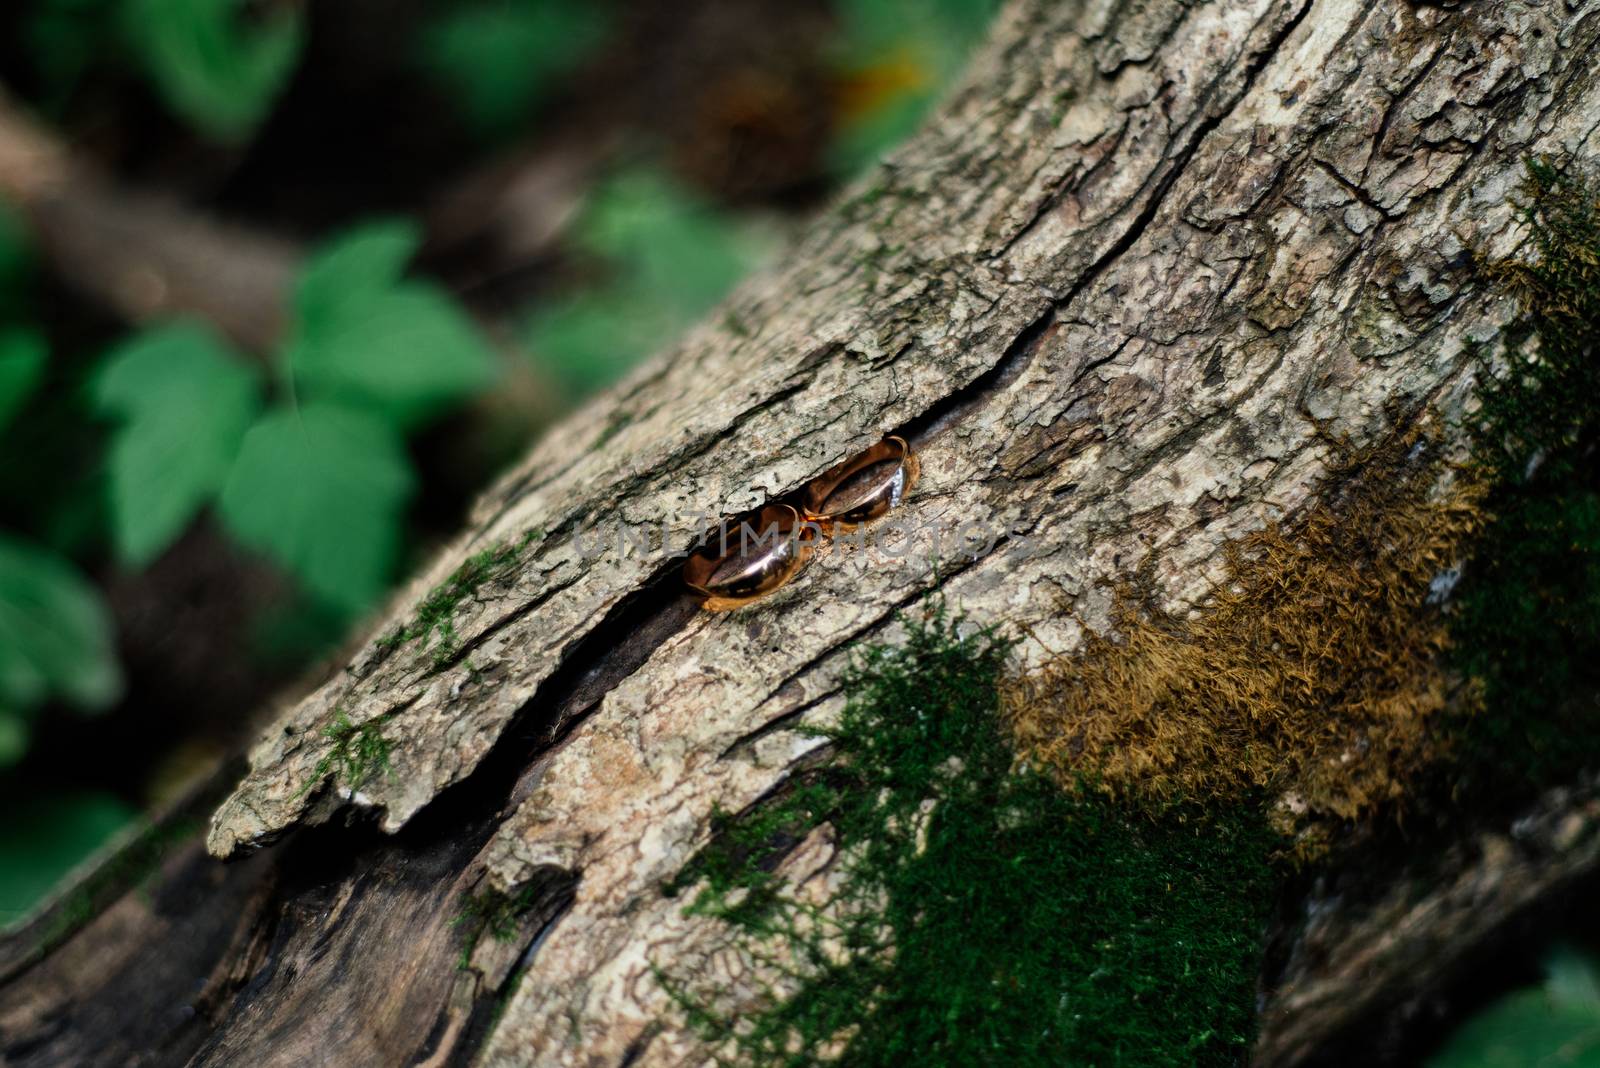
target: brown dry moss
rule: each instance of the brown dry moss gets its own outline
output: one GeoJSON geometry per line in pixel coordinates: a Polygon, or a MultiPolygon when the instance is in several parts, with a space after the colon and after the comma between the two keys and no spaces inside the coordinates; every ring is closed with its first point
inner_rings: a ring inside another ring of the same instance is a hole
{"type": "Polygon", "coordinates": [[[1115,635],[1091,634],[1079,654],[1007,683],[1004,699],[1009,725],[1022,749],[1082,789],[1086,783],[1120,797],[1207,803],[1262,790],[1286,800],[1279,812],[1282,830],[1313,831],[1331,819],[1358,819],[1400,795],[1404,784],[1431,758],[1429,724],[1445,706],[1451,689],[1441,655],[1449,645],[1443,617],[1428,601],[1432,580],[1456,563],[1483,523],[1480,488],[1462,479],[1441,490],[1445,466],[1427,440],[1411,439],[1343,459],[1320,503],[1292,525],[1273,525],[1227,546],[1227,578],[1199,612],[1184,620],[1156,610],[1129,590],[1121,591],[1113,619],[1115,635]]]}

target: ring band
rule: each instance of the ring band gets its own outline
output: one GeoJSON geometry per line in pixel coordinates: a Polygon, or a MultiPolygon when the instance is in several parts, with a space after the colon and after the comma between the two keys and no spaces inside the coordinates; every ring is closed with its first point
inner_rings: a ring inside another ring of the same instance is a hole
{"type": "Polygon", "coordinates": [[[877,519],[899,505],[918,477],[921,465],[905,439],[890,435],[863,453],[832,468],[811,481],[800,494],[800,508],[780,503],[768,504],[755,513],[758,530],[751,530],[748,518],[739,521],[738,544],[730,548],[726,523],[721,529],[720,543],[692,553],[683,570],[684,580],[708,611],[722,611],[746,605],[767,595],[789,582],[810,554],[817,536],[838,531],[849,531],[877,519]]]}
{"type": "Polygon", "coordinates": [[[702,607],[714,612],[735,608],[765,596],[789,582],[809,554],[814,540],[807,528],[815,526],[788,504],[768,504],[756,514],[756,529],[751,531],[748,519],[739,523],[736,545],[731,543],[725,526],[721,532],[721,541],[692,554],[684,568],[685,583],[702,598],[702,607]]]}
{"type": "Polygon", "coordinates": [[[904,439],[890,435],[860,455],[829,470],[812,481],[803,492],[800,505],[805,518],[816,523],[827,533],[835,529],[848,531],[879,518],[898,505],[915,483],[920,469],[918,459],[904,439]]]}

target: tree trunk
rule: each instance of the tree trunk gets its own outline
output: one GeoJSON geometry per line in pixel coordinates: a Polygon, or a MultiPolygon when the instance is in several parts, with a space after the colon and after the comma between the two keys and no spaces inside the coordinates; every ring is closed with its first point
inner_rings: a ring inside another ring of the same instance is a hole
{"type": "MultiPolygon", "coordinates": [[[[651,969],[656,964],[718,975],[707,925],[659,892],[704,842],[712,808],[739,810],[768,792],[819,744],[801,728],[838,711],[840,671],[861,639],[895,637],[895,615],[936,590],[975,619],[1019,635],[1019,669],[1074,650],[1085,628],[1108,627],[1109,584],[1140,566],[1169,608],[1196,602],[1220,579],[1226,542],[1305,508],[1328,468],[1332,436],[1373,443],[1413,412],[1458,416],[1472,391],[1469,340],[1492,339],[1514,309],[1476,284],[1474,256],[1506,256],[1519,242],[1509,198],[1529,153],[1600,156],[1600,2],[1481,0],[1451,9],[1391,0],[1234,0],[1105,4],[1019,0],[1006,8],[964,83],[917,138],[842,199],[778,267],[752,280],[687,338],[560,427],[483,499],[464,534],[400,597],[348,665],[284,710],[211,820],[208,848],[238,858],[294,830],[277,848],[222,866],[188,843],[168,849],[147,894],[126,893],[69,938],[72,899],[10,941],[0,997],[0,1052],[10,1064],[680,1064],[706,1058],[651,969]],[[921,528],[976,522],[998,537],[943,552],[831,552],[761,605],[725,615],[698,612],[676,572],[703,525],[779,497],[890,432],[908,438],[922,455],[922,480],[902,513],[921,528]],[[463,902],[489,890],[526,904],[510,941],[480,940],[461,969],[463,902]],[[388,770],[341,777],[335,749],[363,727],[389,744],[388,770]],[[618,524],[655,530],[653,552],[619,552],[618,524]]],[[[1429,952],[1428,932],[1485,938],[1534,898],[1595,868],[1599,844],[1592,789],[1546,800],[1552,830],[1497,896],[1468,894],[1489,853],[1473,849],[1397,879],[1390,904],[1352,906],[1340,931],[1302,931],[1295,949],[1267,992],[1261,1062],[1294,1065],[1383,1002],[1351,994],[1387,974],[1389,995],[1436,980],[1461,961],[1429,952]]]]}

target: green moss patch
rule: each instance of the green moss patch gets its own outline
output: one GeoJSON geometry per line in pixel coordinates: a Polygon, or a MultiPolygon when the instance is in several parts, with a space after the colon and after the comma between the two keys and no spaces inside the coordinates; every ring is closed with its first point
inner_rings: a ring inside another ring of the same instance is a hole
{"type": "Polygon", "coordinates": [[[445,667],[453,658],[460,644],[454,626],[454,615],[458,605],[491,581],[503,581],[509,578],[527,547],[542,536],[541,531],[527,531],[516,543],[493,546],[471,556],[419,603],[412,621],[380,639],[377,644],[381,650],[390,651],[414,640],[420,640],[424,649],[433,644],[433,661],[435,669],[445,667]]]}
{"type": "Polygon", "coordinates": [[[998,682],[1007,646],[988,631],[962,636],[960,622],[937,610],[925,622],[910,621],[904,646],[868,648],[846,682],[852,695],[837,727],[825,732],[838,758],[809,780],[737,817],[721,816],[716,838],[669,893],[697,887],[689,909],[726,920],[736,949],[790,979],[766,994],[757,1012],[730,1011],[722,993],[662,979],[703,1034],[742,1063],[784,1065],[1237,1064],[1250,1042],[1261,934],[1277,880],[1267,859],[1278,842],[1254,805],[1206,815],[1178,804],[1154,818],[1092,790],[1071,795],[1046,775],[1018,767],[998,716],[998,682]],[[800,837],[826,819],[834,828],[846,868],[841,891],[827,903],[796,900],[772,870],[800,837]]]}
{"type": "Polygon", "coordinates": [[[389,773],[392,746],[381,730],[387,716],[379,717],[359,725],[353,723],[342,708],[336,708],[331,722],[320,733],[330,743],[328,749],[319,760],[301,792],[307,792],[331,773],[336,779],[353,792],[377,775],[389,773]]]}
{"type": "Polygon", "coordinates": [[[517,893],[509,894],[492,889],[467,897],[452,922],[453,926],[463,927],[466,932],[457,966],[462,970],[470,969],[474,951],[485,933],[497,942],[509,943],[516,937],[522,918],[538,899],[538,887],[531,884],[517,893]]]}
{"type": "Polygon", "coordinates": [[[1473,458],[1492,488],[1486,506],[1493,519],[1466,571],[1451,629],[1459,667],[1481,687],[1481,710],[1455,729],[1465,789],[1493,794],[1521,793],[1567,779],[1578,770],[1600,763],[1600,526],[1600,209],[1600,185],[1568,164],[1530,160],[1519,209],[1529,229],[1531,258],[1494,265],[1490,272],[1522,299],[1523,315],[1508,331],[1498,359],[1485,352],[1473,458]]]}
{"type": "MultiPolygon", "coordinates": [[[[747,967],[731,973],[767,977],[754,992],[658,975],[693,1025],[731,1062],[760,1065],[1240,1064],[1249,1050],[1262,929],[1280,879],[1273,863],[1285,846],[1250,787],[1273,776],[1245,775],[1243,793],[1202,789],[1206,746],[1164,765],[1179,769],[1163,789],[1109,789],[1096,762],[1018,759],[1016,718],[999,714],[1005,642],[935,611],[898,646],[868,648],[845,681],[850,698],[837,726],[824,731],[833,758],[745,812],[715,814],[712,841],[666,892],[689,896],[688,910],[720,919],[747,967]],[[782,867],[800,842],[826,824],[837,842],[834,877],[792,883],[782,867]]],[[[1390,600],[1409,645],[1381,626],[1365,628],[1394,671],[1375,674],[1367,660],[1342,661],[1305,707],[1309,723],[1353,702],[1390,710],[1411,685],[1426,691],[1407,727],[1416,759],[1392,776],[1408,784],[1445,752],[1454,796],[1481,801],[1559,781],[1600,760],[1600,419],[1600,188],[1567,166],[1532,161],[1521,207],[1531,234],[1531,258],[1489,268],[1523,299],[1524,316],[1486,358],[1470,466],[1443,503],[1433,492],[1443,462],[1427,461],[1403,484],[1369,456],[1370,474],[1402,496],[1352,508],[1352,490],[1307,527],[1256,539],[1239,562],[1312,576],[1287,590],[1280,635],[1249,647],[1281,649],[1328,632],[1312,610],[1345,601],[1320,595],[1305,555],[1364,573],[1333,585],[1370,601],[1373,576],[1394,577],[1345,543],[1363,538],[1406,566],[1390,600]],[[1469,713],[1435,717],[1450,701],[1437,654],[1445,651],[1474,689],[1469,713]],[[1449,598],[1439,581],[1470,548],[1465,577],[1449,598]]],[[[1176,744],[1206,739],[1191,721],[1229,706],[1211,680],[1249,674],[1213,665],[1215,642],[1199,642],[1189,660],[1173,660],[1172,702],[1158,720],[1176,744]]],[[[1119,697],[1052,737],[1064,754],[1083,754],[1088,736],[1129,711],[1119,697]]],[[[1127,642],[1104,650],[1107,678],[1142,675],[1127,642]]],[[[1094,682],[1082,660],[1063,666],[1077,691],[1094,682]]],[[[1347,819],[1377,806],[1329,806],[1347,819]]],[[[1023,753],[1057,752],[1024,737],[1023,753]]],[[[1260,629],[1260,605],[1240,609],[1260,629]]]]}

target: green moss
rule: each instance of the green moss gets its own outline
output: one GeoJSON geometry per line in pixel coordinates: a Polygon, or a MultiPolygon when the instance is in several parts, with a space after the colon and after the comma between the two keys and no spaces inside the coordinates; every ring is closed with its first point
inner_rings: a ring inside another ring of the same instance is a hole
{"type": "Polygon", "coordinates": [[[342,708],[335,708],[332,722],[323,728],[321,734],[331,745],[319,760],[300,792],[307,792],[331,773],[353,793],[376,775],[389,773],[391,744],[381,731],[387,716],[378,717],[361,725],[354,724],[342,708]]]}
{"type": "Polygon", "coordinates": [[[883,181],[875,182],[856,196],[846,205],[844,210],[848,212],[858,208],[869,208],[888,196],[890,192],[888,186],[883,181]]]}
{"type": "Polygon", "coordinates": [[[1464,787],[1475,792],[1520,794],[1564,779],[1600,761],[1600,719],[1594,701],[1600,678],[1600,406],[1600,186],[1568,165],[1537,159],[1529,162],[1520,211],[1531,232],[1532,259],[1495,265],[1490,271],[1522,299],[1523,315],[1509,330],[1497,367],[1485,354],[1479,421],[1473,431],[1475,462],[1493,487],[1487,506],[1494,519],[1469,564],[1451,627],[1458,664],[1482,689],[1481,711],[1456,727],[1464,787]]]}
{"type": "Polygon", "coordinates": [[[485,1034],[493,1034],[498,1027],[512,1001],[524,982],[527,968],[519,966],[497,992],[494,1006],[485,1030],[485,1034]]]}
{"type": "Polygon", "coordinates": [[[867,649],[846,683],[851,697],[837,727],[826,732],[838,757],[823,772],[737,817],[718,815],[718,835],[669,894],[699,885],[689,909],[729,921],[737,948],[799,978],[797,990],[771,996],[755,1016],[735,1017],[714,991],[660,977],[698,1028],[712,1041],[730,1041],[742,1062],[765,1065],[1208,1064],[1238,1064],[1250,1040],[1261,933],[1276,879],[1267,860],[1277,842],[1254,807],[1206,817],[1178,804],[1154,819],[1091,792],[1072,797],[1045,776],[1015,767],[1013,750],[999,727],[997,683],[1007,646],[988,631],[962,637],[960,623],[936,609],[926,622],[909,622],[906,645],[867,649]],[[825,818],[848,856],[844,890],[821,910],[790,898],[771,871],[798,838],[825,818]],[[828,1041],[848,1037],[843,1061],[824,1055],[828,1041]]]}
{"type": "Polygon", "coordinates": [[[469,557],[442,583],[431,591],[419,604],[411,622],[378,640],[378,649],[390,651],[419,638],[424,649],[434,642],[433,666],[436,670],[448,665],[460,646],[453,622],[456,609],[463,600],[473,595],[488,582],[504,580],[511,575],[526,548],[542,536],[542,530],[527,531],[515,544],[493,546],[469,557]]]}
{"type": "MultiPolygon", "coordinates": [[[[536,902],[538,897],[538,887],[531,885],[515,894],[508,894],[492,889],[467,897],[452,922],[453,926],[465,927],[467,931],[458,961],[458,967],[462,970],[470,969],[472,956],[483,935],[487,934],[497,942],[509,943],[516,937],[521,919],[536,902]]],[[[520,975],[515,981],[520,983],[520,975]]]]}
{"type": "Polygon", "coordinates": [[[1597,438],[1596,399],[1600,394],[1600,360],[1595,347],[1600,338],[1600,183],[1576,170],[1576,164],[1530,159],[1518,209],[1529,230],[1532,258],[1491,265],[1489,274],[1522,300],[1523,316],[1508,328],[1501,356],[1505,369],[1498,375],[1487,363],[1479,397],[1481,408],[1474,434],[1476,456],[1496,480],[1516,487],[1538,481],[1552,485],[1593,471],[1597,438]]]}
{"type": "Polygon", "coordinates": [[[744,813],[730,813],[718,808],[713,813],[709,825],[715,845],[699,854],[663,891],[669,896],[676,896],[687,888],[699,885],[693,910],[712,912],[748,929],[760,929],[781,906],[783,882],[773,870],[810,830],[827,820],[838,806],[838,784],[813,781],[793,784],[774,797],[744,813]]]}
{"type": "Polygon", "coordinates": [[[1067,113],[1080,96],[1075,86],[1070,86],[1054,94],[1051,126],[1060,126],[1067,113]]]}
{"type": "Polygon", "coordinates": [[[1600,762],[1600,721],[1593,698],[1600,681],[1600,498],[1592,488],[1573,487],[1565,492],[1538,492],[1520,488],[1501,493],[1501,509],[1472,563],[1458,614],[1453,622],[1458,663],[1483,686],[1483,709],[1459,726],[1463,771],[1471,788],[1521,793],[1570,778],[1573,773],[1600,762]]]}

